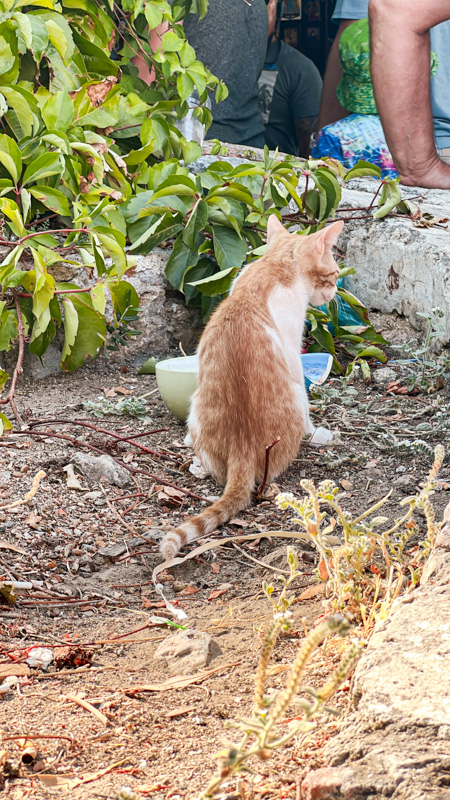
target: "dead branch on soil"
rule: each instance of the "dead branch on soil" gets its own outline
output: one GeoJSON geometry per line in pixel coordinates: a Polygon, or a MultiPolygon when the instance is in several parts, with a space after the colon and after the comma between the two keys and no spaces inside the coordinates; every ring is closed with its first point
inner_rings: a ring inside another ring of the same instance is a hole
{"type": "Polygon", "coordinates": [[[94,716],[107,727],[110,723],[109,719],[102,712],[97,709],[90,703],[78,695],[67,694],[62,696],[62,699],[76,704],[86,710],[94,716]]]}
{"type": "Polygon", "coordinates": [[[42,479],[46,478],[46,474],[44,471],[40,470],[33,479],[31,487],[28,493],[24,497],[6,505],[0,507],[0,511],[8,510],[13,508],[27,503],[34,497],[37,492],[40,483],[42,479]]]}
{"type": "Polygon", "coordinates": [[[177,460],[173,456],[165,451],[155,451],[139,443],[134,441],[135,438],[152,433],[166,432],[168,428],[159,429],[134,436],[128,436],[124,437],[119,435],[108,429],[103,428],[89,422],[67,419],[52,419],[50,420],[34,421],[29,424],[29,429],[31,430],[38,426],[53,424],[81,426],[111,437],[119,444],[120,442],[129,443],[146,453],[158,458],[165,458],[171,461],[177,460]]]}
{"type": "MultiPolygon", "coordinates": [[[[77,448],[87,448],[101,455],[110,455],[99,447],[67,435],[56,433],[52,431],[47,431],[39,432],[28,429],[21,431],[10,431],[9,435],[37,436],[41,439],[46,438],[54,438],[67,441],[77,448]]],[[[133,475],[140,474],[155,482],[175,489],[185,495],[209,504],[213,501],[198,495],[187,489],[171,482],[161,476],[156,475],[141,469],[134,468],[126,464],[118,458],[110,456],[117,463],[133,475]]]]}

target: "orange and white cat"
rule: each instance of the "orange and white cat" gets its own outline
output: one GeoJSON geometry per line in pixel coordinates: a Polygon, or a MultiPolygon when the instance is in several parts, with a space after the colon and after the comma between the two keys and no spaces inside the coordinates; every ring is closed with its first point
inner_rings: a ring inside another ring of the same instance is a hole
{"type": "Polygon", "coordinates": [[[222,497],[201,513],[165,534],[160,549],[165,559],[173,558],[183,545],[214,530],[248,505],[254,488],[262,482],[266,463],[266,446],[281,438],[271,451],[267,481],[271,481],[286,469],[297,454],[304,434],[315,432],[310,418],[301,360],[302,338],[308,304],[321,305],[335,296],[338,270],[332,251],[344,224],[341,220],[309,236],[288,233],[275,215],[270,215],[267,229],[268,253],[244,268],[234,283],[231,293],[214,312],[203,333],[198,350],[199,369],[198,387],[193,396],[188,421],[188,427],[195,453],[204,468],[225,487],[222,497]]]}

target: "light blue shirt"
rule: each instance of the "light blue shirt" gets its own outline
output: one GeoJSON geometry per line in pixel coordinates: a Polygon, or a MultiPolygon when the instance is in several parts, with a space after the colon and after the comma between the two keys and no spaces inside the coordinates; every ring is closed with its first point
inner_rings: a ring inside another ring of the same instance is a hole
{"type": "MultiPolygon", "coordinates": [[[[437,56],[437,69],[431,80],[430,89],[435,142],[438,149],[450,148],[450,19],[431,29],[430,34],[431,48],[437,56]]],[[[368,16],[368,0],[337,0],[332,19],[336,21],[343,19],[362,19],[368,16]]]]}

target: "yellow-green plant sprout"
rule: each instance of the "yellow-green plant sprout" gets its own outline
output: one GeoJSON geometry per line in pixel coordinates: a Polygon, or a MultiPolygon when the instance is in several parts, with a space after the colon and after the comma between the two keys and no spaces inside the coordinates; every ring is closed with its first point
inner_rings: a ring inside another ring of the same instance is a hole
{"type": "Polygon", "coordinates": [[[290,629],[292,624],[292,615],[289,609],[295,595],[288,595],[288,588],[299,575],[297,554],[292,548],[288,548],[289,578],[280,578],[284,585],[280,594],[276,595],[273,585],[263,584],[263,589],[273,607],[273,620],[265,634],[256,673],[253,711],[251,717],[231,721],[227,724],[242,734],[240,743],[231,743],[217,755],[218,771],[200,797],[213,799],[236,774],[251,771],[250,760],[256,757],[262,760],[269,759],[274,750],[283,746],[300,734],[305,734],[316,726],[315,719],[322,713],[336,713],[326,705],[329,700],[350,674],[362,652],[364,642],[353,641],[343,655],[340,664],[328,680],[318,691],[305,687],[301,690],[311,698],[297,697],[300,690],[305,669],[315,651],[327,637],[334,634],[344,638],[350,632],[350,622],[341,614],[330,615],[308,633],[298,651],[286,680],[285,687],[271,696],[266,694],[267,668],[279,634],[290,629]],[[278,727],[285,719],[288,708],[296,704],[303,718],[291,721],[287,729],[285,723],[281,733],[278,727]]]}
{"type": "Polygon", "coordinates": [[[292,508],[297,515],[291,520],[302,528],[301,536],[314,545],[320,555],[320,565],[316,571],[318,578],[324,582],[326,595],[333,611],[349,611],[364,623],[368,634],[376,621],[386,617],[394,601],[399,594],[417,585],[426,559],[433,545],[439,528],[431,501],[436,485],[436,477],[445,457],[445,449],[441,444],[435,448],[433,466],[418,493],[401,501],[399,506],[406,507],[405,513],[395,519],[391,526],[382,530],[389,518],[376,514],[390,499],[392,491],[354,519],[342,505],[344,495],[333,481],[324,480],[316,487],[310,479],[299,482],[306,494],[300,499],[289,493],[278,495],[276,502],[281,510],[292,508]],[[406,552],[405,546],[418,529],[414,514],[422,512],[426,521],[426,535],[414,552],[406,552]]]}

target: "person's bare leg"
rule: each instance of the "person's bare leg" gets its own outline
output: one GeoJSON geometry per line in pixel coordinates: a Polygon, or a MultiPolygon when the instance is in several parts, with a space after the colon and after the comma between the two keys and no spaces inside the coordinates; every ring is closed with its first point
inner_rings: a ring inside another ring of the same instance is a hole
{"type": "Polygon", "coordinates": [[[376,101],[387,142],[403,184],[435,188],[450,188],[450,167],[438,158],[435,145],[430,100],[430,46],[429,29],[450,18],[450,0],[370,0],[369,9],[371,40],[371,69],[376,101]]]}

